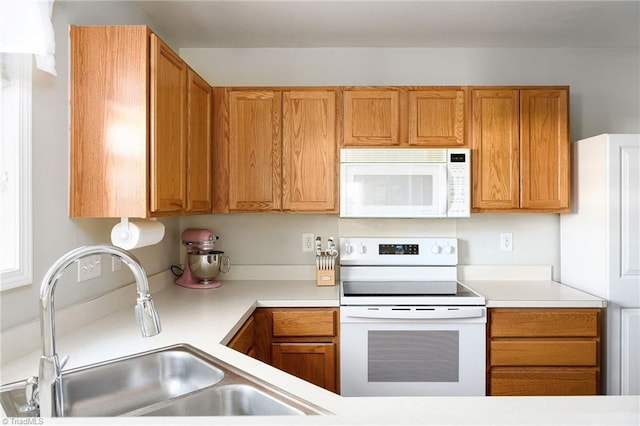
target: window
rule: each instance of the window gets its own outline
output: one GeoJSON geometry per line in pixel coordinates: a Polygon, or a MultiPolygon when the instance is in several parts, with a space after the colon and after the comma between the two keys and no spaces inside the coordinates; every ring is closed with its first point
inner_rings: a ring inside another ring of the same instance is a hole
{"type": "Polygon", "coordinates": [[[0,90],[0,291],[32,283],[31,192],[31,82],[32,54],[0,54],[0,62],[2,77],[2,83],[0,90]]]}

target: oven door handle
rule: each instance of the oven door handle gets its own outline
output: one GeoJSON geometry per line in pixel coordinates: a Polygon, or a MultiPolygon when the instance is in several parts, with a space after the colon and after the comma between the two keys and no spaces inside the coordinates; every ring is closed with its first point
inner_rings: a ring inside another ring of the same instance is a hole
{"type": "Polygon", "coordinates": [[[485,315],[485,309],[481,307],[473,308],[417,308],[413,307],[409,308],[393,307],[395,308],[379,308],[371,309],[369,308],[352,312],[345,313],[345,318],[384,319],[454,319],[477,318],[483,318],[485,315]]]}

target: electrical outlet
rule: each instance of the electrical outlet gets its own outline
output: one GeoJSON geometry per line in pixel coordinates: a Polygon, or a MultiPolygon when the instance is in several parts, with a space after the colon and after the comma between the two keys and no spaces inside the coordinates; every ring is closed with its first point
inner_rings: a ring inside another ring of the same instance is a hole
{"type": "Polygon", "coordinates": [[[511,233],[501,233],[500,236],[500,250],[503,251],[513,251],[513,234],[511,233]]]}
{"type": "Polygon", "coordinates": [[[313,233],[305,233],[303,234],[302,235],[302,251],[305,252],[313,252],[314,250],[314,244],[315,238],[313,233]]]}
{"type": "Polygon", "coordinates": [[[120,258],[113,256],[111,256],[112,264],[112,272],[118,271],[121,270],[122,266],[122,261],[120,258]]]}
{"type": "Polygon", "coordinates": [[[81,259],[77,261],[78,269],[78,282],[84,281],[98,277],[101,275],[101,255],[92,255],[81,259]]]}

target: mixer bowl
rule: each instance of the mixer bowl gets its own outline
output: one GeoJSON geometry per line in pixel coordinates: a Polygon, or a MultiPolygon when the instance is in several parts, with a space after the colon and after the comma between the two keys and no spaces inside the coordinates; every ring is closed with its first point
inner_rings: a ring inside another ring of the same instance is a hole
{"type": "Polygon", "coordinates": [[[189,267],[194,278],[195,278],[204,283],[211,282],[217,277],[220,272],[228,272],[230,267],[229,257],[223,254],[225,252],[209,250],[211,251],[201,251],[187,254],[189,267]]]}

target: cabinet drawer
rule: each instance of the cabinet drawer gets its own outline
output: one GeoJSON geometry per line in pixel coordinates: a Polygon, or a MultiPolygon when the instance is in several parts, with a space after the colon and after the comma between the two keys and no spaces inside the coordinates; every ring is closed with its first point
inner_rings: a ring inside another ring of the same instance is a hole
{"type": "Polygon", "coordinates": [[[490,317],[490,337],[568,337],[572,336],[579,337],[599,337],[599,323],[600,311],[596,309],[564,309],[554,308],[552,309],[491,309],[489,313],[490,317]]]}
{"type": "Polygon", "coordinates": [[[491,369],[489,377],[489,393],[493,396],[506,396],[510,395],[535,396],[588,395],[597,395],[599,386],[598,373],[596,369],[580,368],[572,369],[550,368],[525,368],[521,369],[503,368],[491,369]]]}
{"type": "Polygon", "coordinates": [[[598,340],[572,340],[510,339],[508,340],[495,340],[490,342],[490,365],[495,366],[598,366],[598,340]]]}
{"type": "Polygon", "coordinates": [[[272,312],[273,324],[273,337],[298,336],[335,336],[337,328],[337,319],[336,310],[315,310],[306,309],[302,310],[275,310],[272,312]]]}

